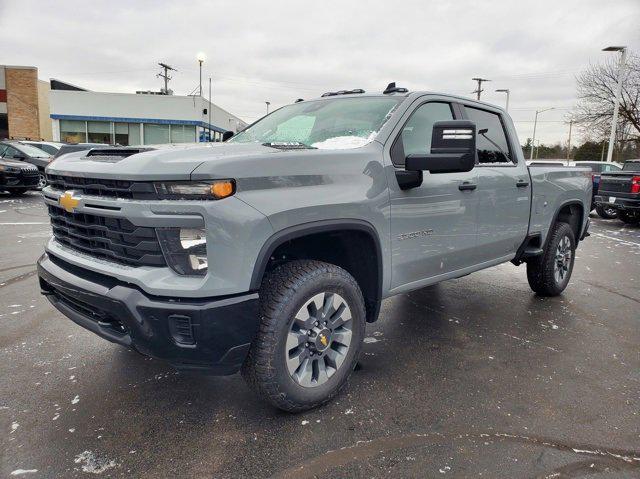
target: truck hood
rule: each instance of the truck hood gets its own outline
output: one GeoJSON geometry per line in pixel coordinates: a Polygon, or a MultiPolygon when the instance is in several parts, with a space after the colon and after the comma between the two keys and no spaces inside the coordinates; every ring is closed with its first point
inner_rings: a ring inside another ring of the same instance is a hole
{"type": "Polygon", "coordinates": [[[48,174],[75,176],[94,178],[118,179],[136,181],[171,180],[187,180],[191,178],[191,174],[196,168],[204,163],[215,162],[221,160],[233,160],[237,158],[249,158],[278,153],[277,149],[256,144],[207,143],[202,144],[168,145],[154,145],[149,147],[155,149],[125,157],[101,155],[95,150],[74,152],[61,156],[50,163],[46,170],[48,174]]]}

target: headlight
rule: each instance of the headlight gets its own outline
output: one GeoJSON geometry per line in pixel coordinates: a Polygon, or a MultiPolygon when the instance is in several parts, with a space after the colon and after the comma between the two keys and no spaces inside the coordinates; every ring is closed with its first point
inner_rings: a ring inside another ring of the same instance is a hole
{"type": "Polygon", "coordinates": [[[204,276],[208,271],[206,232],[204,228],[156,228],[161,247],[165,258],[169,266],[178,273],[184,275],[193,275],[204,276]]]}
{"type": "Polygon", "coordinates": [[[3,165],[0,165],[0,171],[5,171],[9,173],[18,173],[22,170],[18,167],[15,167],[3,165]]]}
{"type": "Polygon", "coordinates": [[[230,196],[235,193],[235,180],[231,179],[224,179],[222,180],[198,181],[194,182],[186,181],[164,182],[159,182],[155,183],[155,187],[158,194],[161,198],[169,199],[206,200],[219,200],[230,196]]]}

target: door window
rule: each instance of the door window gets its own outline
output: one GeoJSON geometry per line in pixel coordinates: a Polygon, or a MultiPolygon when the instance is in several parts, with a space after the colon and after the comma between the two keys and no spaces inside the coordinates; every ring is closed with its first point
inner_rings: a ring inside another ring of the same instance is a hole
{"type": "Polygon", "coordinates": [[[403,164],[406,157],[411,154],[429,154],[431,150],[432,131],[434,123],[440,121],[449,121],[454,119],[450,103],[430,102],[422,105],[415,110],[403,128],[400,139],[402,143],[404,151],[404,157],[396,159],[403,164]]]}
{"type": "Polygon", "coordinates": [[[476,124],[477,138],[476,137],[477,160],[479,164],[495,164],[506,163],[511,164],[512,160],[506,134],[500,116],[495,113],[467,106],[465,106],[465,111],[468,118],[476,124]]]}

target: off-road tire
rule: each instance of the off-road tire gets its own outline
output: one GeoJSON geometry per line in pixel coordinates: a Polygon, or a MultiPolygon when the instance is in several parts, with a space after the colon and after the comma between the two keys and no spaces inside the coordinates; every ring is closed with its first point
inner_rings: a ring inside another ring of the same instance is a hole
{"type": "Polygon", "coordinates": [[[259,331],[251,346],[250,351],[241,372],[248,384],[257,394],[277,408],[290,412],[300,412],[317,407],[330,401],[343,387],[356,366],[365,333],[366,317],[364,300],[358,284],[350,274],[338,266],[318,261],[300,260],[281,265],[265,276],[260,289],[260,322],[259,331]],[[327,291],[340,294],[350,309],[353,322],[351,343],[342,364],[326,383],[313,387],[304,387],[294,381],[286,366],[285,350],[286,338],[295,315],[304,304],[316,294],[327,291]]]}
{"type": "Polygon", "coordinates": [[[574,233],[571,227],[566,223],[557,221],[550,231],[548,240],[545,248],[543,254],[527,261],[527,278],[530,286],[533,291],[542,296],[556,296],[562,293],[569,283],[575,260],[575,253],[576,243],[574,233]],[[566,279],[560,282],[557,281],[554,274],[554,268],[556,260],[556,253],[560,242],[564,237],[568,237],[571,248],[571,259],[566,279]]]}
{"type": "Polygon", "coordinates": [[[612,214],[611,215],[608,211],[607,213],[607,208],[601,205],[597,205],[595,209],[598,216],[604,219],[613,219],[619,216],[617,210],[613,209],[614,213],[612,214]]]}
{"type": "Polygon", "coordinates": [[[628,224],[638,224],[640,221],[640,214],[635,214],[624,211],[619,211],[618,213],[618,217],[623,223],[628,224]]]}

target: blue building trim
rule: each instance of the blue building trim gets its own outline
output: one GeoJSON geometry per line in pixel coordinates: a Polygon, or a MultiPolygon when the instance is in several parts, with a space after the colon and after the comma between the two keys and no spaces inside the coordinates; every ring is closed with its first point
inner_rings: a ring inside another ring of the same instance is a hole
{"type": "Polygon", "coordinates": [[[75,115],[71,115],[51,114],[49,118],[57,120],[95,121],[104,121],[118,123],[144,123],[163,124],[188,125],[200,127],[208,130],[210,129],[217,132],[224,133],[226,130],[206,122],[194,120],[174,120],[160,119],[138,118],[114,117],[87,116],[75,115]]]}

